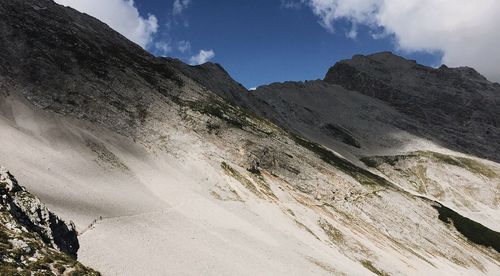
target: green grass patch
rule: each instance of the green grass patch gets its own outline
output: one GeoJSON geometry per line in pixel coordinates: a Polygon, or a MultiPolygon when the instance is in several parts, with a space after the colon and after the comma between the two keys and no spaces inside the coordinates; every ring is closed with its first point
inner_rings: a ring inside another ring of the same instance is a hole
{"type": "Polygon", "coordinates": [[[366,170],[361,168],[338,156],[334,153],[328,149],[319,144],[309,141],[303,138],[293,134],[290,135],[296,143],[301,146],[315,153],[322,160],[349,175],[355,179],[360,183],[364,185],[381,186],[388,187],[393,185],[385,179],[366,170]]]}
{"type": "Polygon", "coordinates": [[[343,242],[344,240],[344,236],[341,231],[336,228],[333,226],[327,221],[323,219],[319,219],[321,220],[318,220],[318,224],[323,230],[327,235],[332,243],[336,243],[343,242]]]}
{"type": "Polygon", "coordinates": [[[254,184],[242,174],[225,162],[221,162],[221,167],[226,173],[226,174],[232,177],[242,184],[243,186],[262,199],[262,195],[254,184]]]}
{"type": "Polygon", "coordinates": [[[467,170],[473,173],[479,174],[485,176],[489,178],[495,178],[499,177],[498,173],[489,167],[485,164],[479,161],[472,159],[463,157],[453,156],[435,152],[429,151],[415,151],[417,152],[412,152],[405,155],[385,156],[364,157],[360,159],[363,163],[369,167],[376,168],[382,164],[386,163],[394,167],[399,161],[411,158],[421,158],[421,157],[438,162],[462,168],[467,170]]]}
{"type": "Polygon", "coordinates": [[[182,107],[186,107],[196,112],[217,118],[224,122],[231,127],[241,129],[246,128],[265,135],[270,135],[276,132],[284,133],[284,131],[269,121],[260,117],[253,113],[240,107],[234,106],[219,98],[212,96],[210,96],[204,99],[196,100],[186,100],[176,96],[170,96],[173,102],[182,107]]]}
{"type": "Polygon", "coordinates": [[[473,159],[448,155],[435,152],[425,151],[421,151],[413,153],[418,156],[423,156],[446,163],[448,164],[466,169],[474,173],[483,175],[489,178],[493,178],[498,177],[497,173],[483,163],[473,159]]]}
{"type": "Polygon", "coordinates": [[[339,126],[331,124],[327,124],[325,125],[324,125],[320,128],[323,133],[343,142],[344,143],[353,147],[360,148],[361,148],[361,146],[359,142],[355,139],[349,131],[339,126]]]}
{"type": "Polygon", "coordinates": [[[367,260],[362,260],[361,263],[363,266],[372,272],[377,275],[384,276],[388,276],[389,274],[376,268],[372,263],[371,261],[367,260]]]}
{"type": "Polygon", "coordinates": [[[437,203],[437,205],[431,205],[438,211],[439,215],[438,218],[442,221],[447,224],[451,224],[463,235],[470,241],[483,246],[490,247],[500,253],[500,233],[492,230],[486,227],[481,224],[462,216],[456,212],[442,205],[437,203]]]}

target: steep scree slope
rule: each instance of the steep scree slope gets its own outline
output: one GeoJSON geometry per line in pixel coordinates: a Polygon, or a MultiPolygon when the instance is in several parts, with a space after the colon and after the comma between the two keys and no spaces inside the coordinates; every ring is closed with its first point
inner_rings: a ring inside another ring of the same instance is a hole
{"type": "MultiPolygon", "coordinates": [[[[497,234],[480,224],[471,223],[457,213],[433,201],[406,192],[393,183],[343,158],[334,152],[277,126],[223,100],[216,88],[201,84],[201,78],[190,77],[167,60],[153,57],[94,19],[48,1],[0,1],[0,27],[5,36],[0,37],[0,97],[1,154],[4,162],[17,172],[25,185],[65,219],[73,219],[81,235],[79,257],[82,262],[110,275],[175,274],[190,272],[207,275],[304,274],[402,274],[429,273],[496,274],[499,268],[499,256],[494,241],[497,234]],[[470,237],[470,225],[482,238],[470,237]]],[[[348,136],[351,130],[335,126],[329,128],[330,133],[342,128],[348,136]]]]}

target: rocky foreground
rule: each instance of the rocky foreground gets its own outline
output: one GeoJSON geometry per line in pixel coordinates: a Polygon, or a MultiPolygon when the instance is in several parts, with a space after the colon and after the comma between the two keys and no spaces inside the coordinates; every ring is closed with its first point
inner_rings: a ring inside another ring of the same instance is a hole
{"type": "Polygon", "coordinates": [[[20,186],[16,180],[4,167],[0,167],[0,275],[101,275],[76,261],[79,245],[76,231],[72,223],[68,224],[51,212],[47,208],[40,200],[29,193],[24,187],[20,186]]]}

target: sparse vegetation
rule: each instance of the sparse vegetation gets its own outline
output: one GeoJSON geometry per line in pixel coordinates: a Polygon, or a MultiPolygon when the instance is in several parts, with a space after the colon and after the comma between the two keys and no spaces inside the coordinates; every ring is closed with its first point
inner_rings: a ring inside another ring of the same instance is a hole
{"type": "MultiPolygon", "coordinates": [[[[194,111],[217,118],[224,122],[231,127],[241,129],[246,128],[265,135],[270,135],[276,131],[282,131],[277,127],[266,120],[258,118],[256,115],[252,114],[248,111],[239,107],[235,107],[220,99],[213,97],[209,97],[205,99],[193,101],[191,100],[184,100],[175,96],[171,96],[172,100],[181,106],[187,107],[194,111]]],[[[221,128],[220,124],[217,128],[221,128]]]]}
{"type": "Polygon", "coordinates": [[[336,269],[328,264],[315,259],[310,257],[308,257],[307,260],[321,268],[327,272],[331,273],[334,275],[344,275],[340,273],[336,269]]]}
{"type": "Polygon", "coordinates": [[[257,174],[251,173],[253,181],[249,179],[232,167],[225,162],[221,162],[221,167],[225,170],[226,174],[232,177],[241,183],[245,187],[253,193],[260,198],[265,198],[266,196],[271,199],[276,199],[276,197],[267,183],[261,174],[257,174]]]}
{"type": "Polygon", "coordinates": [[[498,177],[497,173],[483,163],[480,162],[473,159],[455,156],[448,155],[435,152],[427,151],[420,151],[412,154],[418,156],[422,156],[430,158],[434,160],[437,160],[447,164],[463,168],[477,174],[480,174],[487,177],[492,178],[498,177]]]}
{"type": "Polygon", "coordinates": [[[11,227],[17,224],[11,215],[4,211],[0,211],[0,275],[59,275],[68,270],[85,275],[96,276],[101,274],[83,266],[72,257],[55,249],[51,248],[41,240],[40,236],[23,230],[17,231],[5,227],[5,223],[10,223],[11,227]],[[14,242],[16,242],[17,246],[13,246],[14,242]],[[24,243],[24,247],[18,247],[24,243]]]}
{"type": "Polygon", "coordinates": [[[489,167],[485,164],[479,161],[469,158],[448,155],[440,153],[429,151],[417,151],[405,155],[385,156],[364,157],[360,159],[369,167],[377,168],[384,163],[394,166],[401,160],[412,158],[424,158],[446,164],[462,168],[468,170],[473,173],[479,174],[489,178],[494,178],[498,177],[498,173],[489,167]]]}
{"type": "Polygon", "coordinates": [[[262,199],[262,195],[254,184],[248,179],[240,173],[235,169],[225,162],[221,162],[221,167],[226,173],[226,174],[234,178],[250,191],[262,199]]]}
{"type": "Polygon", "coordinates": [[[384,276],[388,276],[389,274],[376,268],[372,263],[371,261],[367,260],[362,260],[361,263],[363,266],[372,272],[377,275],[384,276]]]}
{"type": "Polygon", "coordinates": [[[87,140],[86,142],[91,151],[95,153],[97,156],[96,162],[101,165],[107,165],[113,168],[125,170],[128,170],[128,167],[124,164],[122,162],[114,153],[109,150],[102,144],[91,140],[87,140]]]}
{"type": "Polygon", "coordinates": [[[440,204],[436,204],[432,206],[437,210],[439,214],[438,218],[442,221],[447,224],[451,224],[463,235],[470,241],[477,244],[492,248],[500,253],[500,233],[492,230],[486,227],[481,224],[462,216],[456,212],[440,204]]]}
{"type": "Polygon", "coordinates": [[[318,224],[323,230],[327,235],[332,243],[338,243],[343,241],[344,239],[342,232],[333,226],[327,221],[323,219],[318,220],[318,224]]]}
{"type": "Polygon", "coordinates": [[[318,144],[307,140],[303,138],[293,134],[291,134],[292,137],[297,144],[313,152],[324,161],[329,164],[335,167],[348,175],[352,177],[362,184],[367,185],[375,185],[389,187],[393,185],[385,179],[370,172],[361,168],[338,156],[333,152],[318,144]]]}
{"type": "Polygon", "coordinates": [[[361,148],[361,146],[359,142],[353,137],[351,133],[342,127],[331,124],[326,124],[321,127],[321,129],[324,133],[337,139],[348,145],[353,146],[351,147],[361,148]]]}
{"type": "Polygon", "coordinates": [[[318,240],[320,240],[320,238],[308,227],[307,226],[296,219],[294,219],[294,221],[298,226],[306,231],[316,238],[318,240]]]}

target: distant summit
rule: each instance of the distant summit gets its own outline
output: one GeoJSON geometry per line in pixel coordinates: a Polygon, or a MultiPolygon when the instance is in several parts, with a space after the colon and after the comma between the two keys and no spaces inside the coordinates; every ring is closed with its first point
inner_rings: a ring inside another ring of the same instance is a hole
{"type": "Polygon", "coordinates": [[[193,67],[175,59],[153,56],[97,19],[47,0],[0,0],[0,153],[2,164],[14,172],[26,190],[3,168],[0,173],[0,275],[34,274],[53,275],[95,275],[85,264],[107,275],[370,275],[446,274],[453,275],[499,275],[500,245],[500,177],[499,88],[468,68],[429,68],[386,52],[367,56],[358,55],[333,66],[323,80],[275,83],[249,91],[231,78],[221,65],[212,62],[193,67]],[[42,202],[61,217],[55,216],[42,202]]]}
{"type": "Polygon", "coordinates": [[[421,65],[388,52],[383,52],[367,56],[357,55],[349,60],[342,60],[330,68],[324,79],[327,83],[336,84],[351,90],[358,91],[366,95],[384,101],[403,113],[417,120],[422,125],[421,132],[437,138],[451,147],[496,161],[500,161],[500,86],[489,81],[472,68],[467,67],[451,68],[444,66],[437,69],[421,65]]]}

